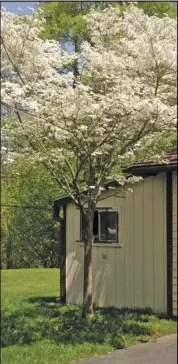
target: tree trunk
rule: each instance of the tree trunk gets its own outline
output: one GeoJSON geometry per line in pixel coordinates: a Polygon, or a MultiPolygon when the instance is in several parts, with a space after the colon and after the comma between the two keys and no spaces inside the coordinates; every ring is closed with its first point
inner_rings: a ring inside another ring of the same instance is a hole
{"type": "Polygon", "coordinates": [[[84,290],[83,307],[82,316],[88,319],[93,317],[93,311],[92,290],[92,254],[93,232],[93,226],[94,210],[93,208],[89,208],[87,213],[83,213],[84,231],[83,230],[84,240],[84,290]]]}
{"type": "Polygon", "coordinates": [[[12,255],[12,241],[10,236],[8,235],[6,250],[6,269],[10,269],[13,268],[12,255]]]}
{"type": "MultiPolygon", "coordinates": [[[[78,59],[74,61],[73,66],[73,70],[74,78],[73,87],[75,90],[77,79],[77,78],[79,75],[78,63],[78,59]]],[[[74,50],[75,54],[77,52],[79,52],[79,40],[77,36],[75,36],[74,39],[74,50]]]]}

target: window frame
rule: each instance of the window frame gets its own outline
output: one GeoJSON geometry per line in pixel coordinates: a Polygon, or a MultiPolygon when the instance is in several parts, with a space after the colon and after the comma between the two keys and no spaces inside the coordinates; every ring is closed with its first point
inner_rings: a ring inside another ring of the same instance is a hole
{"type": "MultiPolygon", "coordinates": [[[[118,244],[119,242],[119,212],[117,208],[105,207],[101,208],[99,207],[94,210],[98,212],[98,239],[95,239],[94,237],[93,244],[118,244]],[[100,231],[101,222],[100,221],[101,217],[100,212],[115,212],[116,214],[116,239],[114,240],[106,240],[108,239],[101,240],[100,237],[101,232],[100,231]]],[[[82,234],[82,214],[80,214],[80,241],[83,241],[82,234]]],[[[86,209],[87,211],[87,208],[86,209]]]]}

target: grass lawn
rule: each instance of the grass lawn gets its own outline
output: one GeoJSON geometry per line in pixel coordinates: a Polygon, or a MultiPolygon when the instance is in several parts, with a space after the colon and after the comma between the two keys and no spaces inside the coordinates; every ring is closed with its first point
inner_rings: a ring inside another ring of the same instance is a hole
{"type": "Polygon", "coordinates": [[[155,337],[176,332],[176,321],[170,320],[163,318],[159,318],[151,312],[124,309],[118,310],[113,308],[103,309],[95,309],[95,318],[86,324],[81,318],[81,307],[74,305],[62,306],[56,302],[59,292],[58,284],[59,282],[59,271],[56,269],[24,269],[20,270],[2,270],[2,337],[1,341],[2,349],[2,364],[66,364],[84,358],[88,358],[93,356],[107,353],[119,348],[135,344],[141,341],[147,341],[155,337]]]}

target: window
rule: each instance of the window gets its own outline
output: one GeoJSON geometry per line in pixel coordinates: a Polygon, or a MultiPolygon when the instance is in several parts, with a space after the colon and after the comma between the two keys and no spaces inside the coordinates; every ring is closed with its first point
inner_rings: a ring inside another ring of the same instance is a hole
{"type": "MultiPolygon", "coordinates": [[[[117,210],[107,209],[96,209],[94,215],[93,228],[94,242],[104,242],[102,243],[109,242],[117,242],[118,240],[118,212],[117,210]]],[[[83,240],[82,233],[82,218],[81,221],[81,240],[83,240]]]]}

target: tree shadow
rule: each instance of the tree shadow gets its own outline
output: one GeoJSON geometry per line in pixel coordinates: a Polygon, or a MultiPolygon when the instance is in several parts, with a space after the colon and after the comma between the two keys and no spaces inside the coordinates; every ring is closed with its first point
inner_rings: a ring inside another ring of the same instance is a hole
{"type": "MultiPolygon", "coordinates": [[[[95,307],[95,319],[87,321],[81,317],[81,308],[77,305],[69,305],[63,306],[57,302],[57,297],[30,297],[24,304],[23,309],[16,310],[14,314],[9,314],[5,311],[2,311],[2,315],[1,344],[3,348],[12,345],[29,345],[36,341],[47,339],[51,340],[57,343],[62,343],[66,345],[70,344],[77,345],[85,342],[96,343],[107,343],[112,345],[116,348],[121,348],[125,347],[124,336],[128,334],[134,336],[150,335],[154,332],[150,323],[150,317],[156,318],[159,316],[155,314],[149,309],[130,309],[126,308],[118,309],[112,307],[106,308],[101,308],[95,307]]],[[[161,314],[160,318],[164,318],[161,314]]]]}

